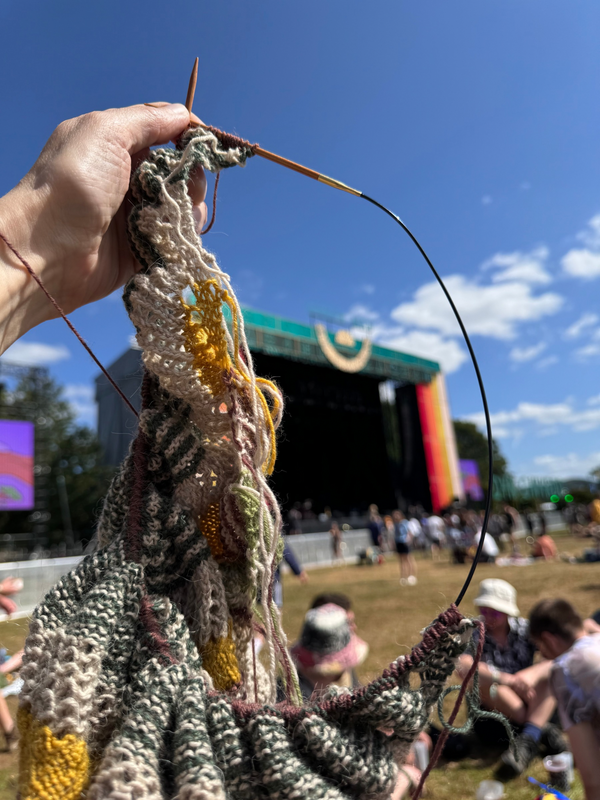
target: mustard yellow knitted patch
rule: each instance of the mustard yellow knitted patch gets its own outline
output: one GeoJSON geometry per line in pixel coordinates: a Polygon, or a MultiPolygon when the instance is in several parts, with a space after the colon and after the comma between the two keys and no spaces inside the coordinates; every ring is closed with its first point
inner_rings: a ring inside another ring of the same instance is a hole
{"type": "Polygon", "coordinates": [[[78,800],[89,782],[90,774],[90,760],[85,742],[71,733],[59,739],[54,736],[50,728],[37,721],[27,709],[20,709],[17,718],[20,735],[20,758],[19,791],[21,800],[78,800]]]}
{"type": "Polygon", "coordinates": [[[223,303],[232,302],[226,290],[220,288],[216,280],[210,279],[192,287],[195,301],[192,305],[181,299],[185,314],[184,332],[188,351],[194,356],[194,365],[202,381],[215,396],[224,391],[223,372],[233,366],[227,348],[227,341],[223,325],[222,312],[223,303]]]}
{"type": "Polygon", "coordinates": [[[229,633],[226,637],[209,640],[201,649],[202,665],[212,678],[216,689],[220,691],[227,691],[242,680],[235,652],[235,645],[231,633],[231,625],[229,633]]]}

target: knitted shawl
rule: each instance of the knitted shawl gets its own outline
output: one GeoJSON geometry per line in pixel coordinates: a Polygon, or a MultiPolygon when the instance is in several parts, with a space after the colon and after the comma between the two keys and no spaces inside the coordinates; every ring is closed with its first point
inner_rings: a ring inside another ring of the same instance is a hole
{"type": "Polygon", "coordinates": [[[26,643],[18,723],[21,735],[20,797],[101,800],[301,798],[388,798],[394,787],[398,766],[425,723],[474,627],[452,606],[426,629],[422,643],[406,656],[401,656],[375,682],[356,690],[338,689],[304,706],[272,594],[273,576],[281,556],[281,515],[267,479],[274,465],[277,426],[284,406],[277,387],[255,376],[239,307],[228,278],[198,238],[186,185],[193,169],[200,165],[213,171],[244,163],[252,149],[225,142],[203,127],[187,131],[175,149],[154,150],[131,179],[135,206],[129,221],[131,247],[143,268],[126,286],[124,298],[142,350],[145,373],[137,438],[108,491],[98,528],[98,548],[49,592],[34,614],[26,643]],[[258,657],[252,639],[260,631],[265,643],[258,657]],[[419,674],[418,687],[411,685],[411,673],[419,674]]]}

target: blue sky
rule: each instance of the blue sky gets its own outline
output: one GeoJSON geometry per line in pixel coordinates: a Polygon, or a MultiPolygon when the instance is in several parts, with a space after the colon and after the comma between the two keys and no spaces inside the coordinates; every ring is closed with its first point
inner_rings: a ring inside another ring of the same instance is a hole
{"type": "MultiPolygon", "coordinates": [[[[182,0],[171,10],[160,2],[14,2],[0,0],[3,124],[0,129],[2,160],[0,191],[8,191],[28,169],[58,122],[91,110],[148,101],[184,99],[193,58],[200,56],[200,77],[194,109],[202,119],[355,186],[389,206],[413,228],[449,286],[473,339],[487,388],[495,433],[516,475],[582,475],[600,463],[600,307],[600,174],[599,145],[600,5],[593,1],[516,0],[400,2],[232,2],[221,4],[182,0]]],[[[365,203],[255,158],[242,170],[228,171],[221,182],[216,227],[204,240],[233,279],[242,303],[304,322],[312,310],[364,318],[380,342],[439,360],[446,371],[453,416],[482,421],[475,379],[455,323],[414,248],[389,219],[365,203]]],[[[85,420],[93,422],[92,382],[97,369],[60,320],[31,331],[6,357],[48,363],[85,420]]],[[[132,330],[118,294],[72,314],[73,321],[105,364],[114,360],[127,345],[132,330]]]]}

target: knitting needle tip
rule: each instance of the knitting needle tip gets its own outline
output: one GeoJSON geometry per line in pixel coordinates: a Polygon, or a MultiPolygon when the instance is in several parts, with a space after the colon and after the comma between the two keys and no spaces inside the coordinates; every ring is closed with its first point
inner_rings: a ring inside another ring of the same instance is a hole
{"type": "Polygon", "coordinates": [[[190,78],[188,88],[186,100],[185,105],[189,113],[191,114],[193,105],[197,82],[199,61],[198,57],[196,57],[190,78]]]}

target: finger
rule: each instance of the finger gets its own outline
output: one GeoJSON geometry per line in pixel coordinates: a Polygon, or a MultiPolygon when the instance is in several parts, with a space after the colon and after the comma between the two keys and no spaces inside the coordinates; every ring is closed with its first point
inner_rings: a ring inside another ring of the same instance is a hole
{"type": "Polygon", "coordinates": [[[200,233],[205,227],[207,222],[208,216],[208,211],[206,203],[203,202],[198,205],[193,205],[192,210],[193,215],[195,222],[196,233],[200,233]]]}
{"type": "Polygon", "coordinates": [[[146,148],[166,143],[180,136],[190,123],[190,114],[183,104],[170,104],[154,103],[150,105],[141,104],[119,109],[111,109],[102,113],[113,128],[115,133],[120,136],[121,142],[131,155],[146,148]]]}
{"type": "Polygon", "coordinates": [[[199,205],[206,199],[207,183],[205,173],[203,167],[198,167],[190,174],[190,178],[188,182],[188,192],[194,205],[199,205]]]}

